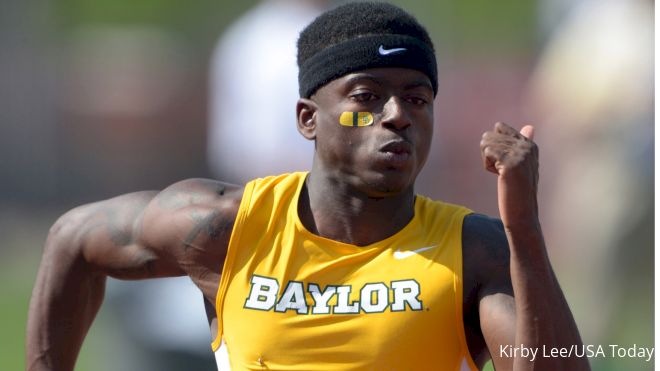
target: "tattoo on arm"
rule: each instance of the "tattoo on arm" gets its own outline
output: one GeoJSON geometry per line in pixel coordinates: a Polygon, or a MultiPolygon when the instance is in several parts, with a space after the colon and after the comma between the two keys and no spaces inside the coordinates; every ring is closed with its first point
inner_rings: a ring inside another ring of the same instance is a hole
{"type": "Polygon", "coordinates": [[[198,211],[194,211],[190,213],[190,218],[194,221],[195,225],[184,240],[182,244],[185,252],[191,247],[194,248],[198,248],[193,242],[203,233],[205,237],[207,237],[213,240],[216,240],[226,235],[229,231],[230,225],[223,219],[220,211],[216,209],[206,215],[198,211]]]}
{"type": "Polygon", "coordinates": [[[94,217],[96,221],[82,228],[81,235],[82,239],[85,240],[94,234],[99,229],[103,230],[107,233],[110,240],[115,246],[125,246],[132,242],[133,239],[132,232],[127,230],[121,226],[121,221],[115,210],[109,209],[101,209],[101,214],[94,217]]]}

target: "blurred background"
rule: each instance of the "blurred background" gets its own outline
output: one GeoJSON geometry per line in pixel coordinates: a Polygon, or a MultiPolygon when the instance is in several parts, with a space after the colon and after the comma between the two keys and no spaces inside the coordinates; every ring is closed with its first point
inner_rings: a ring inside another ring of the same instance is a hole
{"type": "MultiPolygon", "coordinates": [[[[24,369],[24,342],[28,303],[48,229],[57,216],[76,205],[136,190],[160,189],[184,177],[210,177],[236,182],[277,172],[309,168],[313,147],[295,131],[296,74],[294,45],[297,32],[319,12],[342,2],[279,0],[262,1],[64,0],[53,2],[28,0],[0,2],[0,235],[0,370],[24,369]],[[254,51],[276,48],[267,60],[254,51]]],[[[653,346],[654,71],[653,66],[654,1],[647,0],[513,0],[505,1],[413,0],[392,2],[413,13],[428,28],[435,42],[439,65],[439,90],[435,105],[435,130],[432,154],[417,184],[418,192],[497,216],[495,177],[482,169],[478,145],[481,133],[500,120],[517,127],[534,123],[541,156],[540,208],[550,256],[587,345],[653,346]]],[[[161,281],[109,282],[106,301],[82,349],[77,370],[123,370],[128,371],[214,369],[201,296],[186,278],[161,281]]],[[[655,363],[637,359],[592,358],[593,370],[652,370],[655,363]]]]}

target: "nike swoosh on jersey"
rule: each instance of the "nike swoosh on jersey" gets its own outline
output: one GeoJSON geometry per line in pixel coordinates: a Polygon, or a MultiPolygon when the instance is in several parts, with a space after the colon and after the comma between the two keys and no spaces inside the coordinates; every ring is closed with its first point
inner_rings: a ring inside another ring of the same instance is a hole
{"type": "Polygon", "coordinates": [[[413,250],[405,251],[400,251],[400,249],[397,249],[394,253],[394,258],[399,260],[407,258],[411,256],[434,248],[438,246],[439,245],[431,245],[433,246],[429,246],[413,250]]]}
{"type": "Polygon", "coordinates": [[[404,48],[399,48],[385,49],[383,45],[380,45],[379,49],[378,50],[379,54],[383,56],[405,51],[408,49],[404,48]]]}

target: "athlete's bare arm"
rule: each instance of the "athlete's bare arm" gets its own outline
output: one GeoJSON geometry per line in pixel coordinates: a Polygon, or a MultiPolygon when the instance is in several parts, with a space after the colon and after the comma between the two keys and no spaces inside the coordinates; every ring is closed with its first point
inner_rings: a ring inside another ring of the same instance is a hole
{"type": "Polygon", "coordinates": [[[543,349],[576,347],[581,350],[582,342],[577,327],[549,260],[539,221],[537,202],[538,164],[538,149],[532,141],[534,127],[526,126],[519,132],[505,124],[497,123],[493,130],[484,134],[480,145],[485,168],[498,175],[498,203],[501,221],[478,215],[471,215],[466,218],[463,231],[466,256],[466,271],[472,272],[466,279],[466,328],[472,352],[481,367],[490,352],[496,370],[590,370],[587,357],[543,357],[543,349]],[[514,348],[524,347],[538,353],[525,356],[514,348]]]}
{"type": "MultiPolygon", "coordinates": [[[[478,214],[472,214],[465,217],[463,225],[464,319],[466,338],[470,352],[477,366],[481,368],[491,357],[482,329],[482,325],[494,324],[500,327],[495,331],[506,340],[515,338],[515,312],[510,273],[510,255],[505,234],[499,220],[478,214]],[[506,318],[495,318],[482,324],[480,320],[480,314],[485,314],[486,308],[480,309],[480,303],[487,304],[496,300],[501,306],[509,306],[500,311],[490,313],[508,317],[506,318]],[[484,287],[483,282],[489,282],[488,286],[484,287]]],[[[507,367],[500,366],[499,370],[510,370],[512,366],[507,367]]],[[[492,352],[492,358],[498,357],[499,353],[492,352]]]]}
{"type": "Polygon", "coordinates": [[[123,279],[140,279],[188,275],[202,291],[206,301],[213,304],[228,242],[242,193],[242,188],[209,180],[194,179],[177,183],[161,192],[151,191],[133,193],[76,208],[63,215],[52,227],[46,242],[30,305],[26,345],[26,369],[30,371],[50,370],[65,371],[73,370],[83,340],[103,300],[105,281],[108,276],[123,279]]]}

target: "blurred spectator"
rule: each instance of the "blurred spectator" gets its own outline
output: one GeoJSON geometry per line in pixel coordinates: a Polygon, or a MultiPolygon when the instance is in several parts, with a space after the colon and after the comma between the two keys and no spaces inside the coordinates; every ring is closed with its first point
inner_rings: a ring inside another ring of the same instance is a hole
{"type": "MultiPolygon", "coordinates": [[[[573,278],[570,282],[581,295],[569,299],[575,306],[577,322],[581,325],[585,343],[593,344],[612,334],[614,322],[624,314],[616,312],[617,308],[627,308],[629,302],[651,294],[652,282],[652,229],[640,227],[652,219],[653,139],[653,3],[647,0],[585,0],[572,3],[568,13],[553,31],[530,81],[530,101],[544,121],[544,130],[538,137],[542,151],[542,174],[547,215],[541,218],[547,221],[545,229],[549,246],[555,246],[564,266],[571,267],[573,278]],[[626,297],[625,289],[632,286],[641,291],[641,296],[633,298],[626,297]]],[[[636,316],[652,316],[652,306],[640,305],[635,307],[636,316]]],[[[653,340],[645,333],[643,338],[637,337],[636,342],[653,340]]]]}
{"type": "Polygon", "coordinates": [[[298,98],[296,54],[296,43],[299,31],[325,9],[328,1],[290,0],[268,0],[262,2],[233,24],[219,41],[211,61],[210,82],[210,116],[207,152],[212,174],[219,179],[236,183],[243,183],[254,178],[286,172],[310,169],[313,155],[313,143],[304,139],[296,130],[295,104],[298,98]]]}

